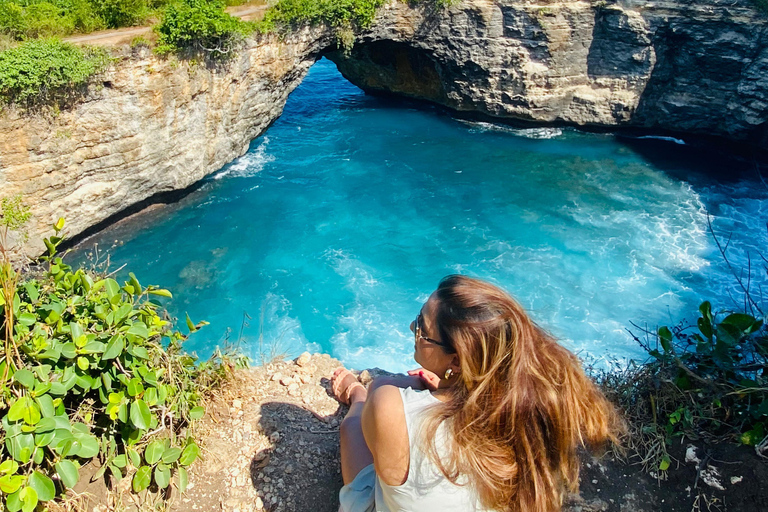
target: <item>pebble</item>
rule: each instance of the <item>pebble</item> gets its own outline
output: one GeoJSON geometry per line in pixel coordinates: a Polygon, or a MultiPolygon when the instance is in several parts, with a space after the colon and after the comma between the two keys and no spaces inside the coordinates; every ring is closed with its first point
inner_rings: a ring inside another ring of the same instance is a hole
{"type": "Polygon", "coordinates": [[[296,364],[301,367],[303,367],[307,365],[310,361],[311,359],[311,355],[307,352],[303,352],[296,360],[296,364]]]}

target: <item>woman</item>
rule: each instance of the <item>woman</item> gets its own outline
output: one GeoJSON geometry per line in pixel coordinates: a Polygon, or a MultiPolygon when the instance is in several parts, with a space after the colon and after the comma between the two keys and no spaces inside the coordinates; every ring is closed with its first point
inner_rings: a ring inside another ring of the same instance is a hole
{"type": "Polygon", "coordinates": [[[415,360],[422,368],[403,376],[375,380],[367,391],[348,370],[338,369],[332,379],[334,394],[351,407],[341,426],[341,459],[344,485],[339,496],[343,512],[374,511],[472,511],[553,512],[560,509],[565,493],[577,488],[579,465],[577,451],[582,445],[593,449],[609,441],[616,442],[623,425],[614,408],[585,375],[577,358],[558,344],[529,318],[518,303],[498,287],[479,280],[457,275],[444,278],[411,325],[415,335],[415,360]]]}

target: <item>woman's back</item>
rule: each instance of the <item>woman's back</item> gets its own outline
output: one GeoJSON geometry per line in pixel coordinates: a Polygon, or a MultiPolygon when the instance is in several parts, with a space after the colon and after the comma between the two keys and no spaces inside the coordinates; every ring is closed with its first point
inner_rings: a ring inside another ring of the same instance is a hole
{"type": "MultiPolygon", "coordinates": [[[[473,512],[482,510],[471,487],[467,485],[455,485],[448,480],[426,454],[424,448],[425,441],[421,431],[421,426],[429,408],[441,402],[427,390],[415,390],[409,387],[399,389],[402,400],[409,440],[410,455],[407,480],[402,485],[396,486],[388,485],[377,477],[375,491],[376,512],[392,512],[422,510],[431,510],[473,512]]],[[[445,438],[445,428],[440,428],[436,435],[436,443],[442,448],[446,447],[445,438]]]]}

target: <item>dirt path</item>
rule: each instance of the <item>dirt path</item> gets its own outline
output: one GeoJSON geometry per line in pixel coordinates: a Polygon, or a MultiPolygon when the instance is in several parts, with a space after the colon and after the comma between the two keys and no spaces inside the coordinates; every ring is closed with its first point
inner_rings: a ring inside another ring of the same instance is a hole
{"type": "MultiPolygon", "coordinates": [[[[65,41],[76,44],[96,44],[102,46],[113,46],[128,43],[133,39],[140,36],[148,37],[152,35],[152,26],[143,26],[141,27],[130,27],[101,31],[83,35],[76,35],[64,38],[65,41]]],[[[227,8],[227,12],[246,21],[251,21],[259,19],[263,16],[268,7],[260,1],[251,3],[227,8]]]]}

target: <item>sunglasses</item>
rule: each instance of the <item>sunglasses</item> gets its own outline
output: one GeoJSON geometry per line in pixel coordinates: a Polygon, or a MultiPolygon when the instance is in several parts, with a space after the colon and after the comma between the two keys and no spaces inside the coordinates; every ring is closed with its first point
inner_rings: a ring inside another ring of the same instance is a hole
{"type": "Polygon", "coordinates": [[[422,339],[433,344],[440,346],[449,350],[452,350],[452,347],[446,343],[424,336],[423,337],[422,331],[420,326],[422,317],[422,313],[419,313],[416,318],[414,324],[414,333],[417,341],[420,339],[422,339]]]}

